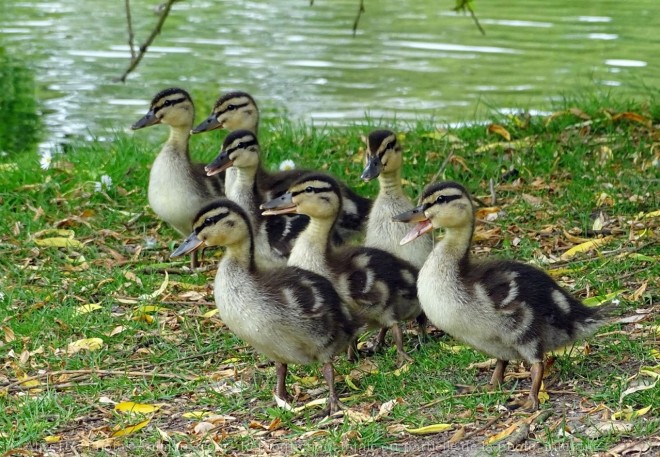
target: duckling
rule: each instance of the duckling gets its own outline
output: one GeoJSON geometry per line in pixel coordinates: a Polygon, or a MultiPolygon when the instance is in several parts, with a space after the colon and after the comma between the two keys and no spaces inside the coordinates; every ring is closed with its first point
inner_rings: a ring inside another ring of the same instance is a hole
{"type": "MultiPolygon", "coordinates": [[[[259,110],[253,97],[244,92],[234,91],[222,95],[216,102],[211,114],[190,133],[194,134],[222,128],[232,131],[239,129],[249,130],[256,134],[258,133],[259,119],[259,110]]],[[[346,185],[340,182],[343,200],[342,212],[337,227],[337,233],[341,239],[351,238],[364,231],[364,223],[369,213],[372,203],[370,199],[360,196],[346,185]]],[[[269,193],[275,197],[285,192],[296,178],[298,177],[284,172],[276,173],[270,173],[260,168],[258,180],[261,194],[269,193]]],[[[227,181],[232,185],[234,178],[232,174],[228,172],[227,181]]]]}
{"type": "Polygon", "coordinates": [[[420,205],[409,212],[396,216],[397,221],[418,223],[400,243],[406,243],[435,228],[444,227],[446,236],[437,244],[420,271],[417,283],[418,293],[422,308],[432,323],[456,338],[489,355],[498,358],[490,385],[496,387],[502,383],[505,368],[510,359],[521,359],[531,365],[531,389],[524,407],[531,410],[539,409],[538,395],[544,372],[543,358],[545,352],[562,347],[593,333],[606,321],[605,310],[587,307],[561,287],[546,273],[530,265],[508,260],[490,260],[478,261],[471,259],[469,253],[475,225],[475,217],[471,197],[463,186],[454,182],[442,182],[428,185],[422,195],[420,205]]]}
{"type": "Polygon", "coordinates": [[[379,182],[379,193],[374,202],[368,217],[365,241],[365,246],[377,248],[387,251],[409,262],[417,268],[421,268],[433,247],[433,239],[431,235],[425,236],[414,244],[402,246],[399,242],[409,230],[405,225],[391,220],[395,215],[411,210],[415,206],[404,192],[401,184],[402,153],[394,132],[387,130],[375,130],[368,135],[367,142],[366,165],[361,176],[362,180],[369,181],[377,177],[379,182]]]}
{"type": "Polygon", "coordinates": [[[283,399],[289,398],[286,388],[286,376],[288,363],[309,364],[317,361],[323,364],[322,372],[328,385],[330,413],[337,411],[341,405],[334,387],[334,370],[331,359],[345,349],[361,327],[361,322],[342,306],[340,298],[330,282],[320,275],[295,267],[286,267],[269,271],[265,274],[258,273],[255,263],[255,245],[249,216],[238,204],[225,199],[221,199],[206,206],[196,215],[192,233],[170,256],[175,257],[196,250],[203,246],[225,246],[226,251],[219,265],[215,280],[214,296],[221,318],[231,331],[251,345],[259,352],[276,362],[277,372],[276,394],[283,399]]]}
{"type": "MultiPolygon", "coordinates": [[[[399,364],[411,360],[404,350],[402,331],[397,322],[415,318],[421,314],[421,308],[417,299],[416,280],[418,271],[414,266],[388,252],[375,248],[347,246],[335,249],[329,241],[332,230],[337,221],[342,202],[341,191],[336,181],[328,175],[313,173],[304,176],[294,183],[286,194],[262,205],[265,215],[294,213],[307,215],[310,219],[308,226],[297,238],[287,264],[309,270],[328,278],[335,286],[343,300],[350,306],[364,315],[371,327],[392,329],[397,349],[397,360],[399,364]]],[[[379,335],[377,346],[383,343],[379,335]]]]}
{"type": "MultiPolygon", "coordinates": [[[[157,216],[183,235],[190,233],[195,215],[207,203],[224,195],[224,185],[223,174],[219,174],[212,178],[206,176],[203,164],[191,163],[188,142],[194,118],[194,105],[188,92],[179,88],[169,88],[160,92],[153,98],[148,113],[131,126],[134,131],[160,123],[170,125],[170,136],[153,163],[150,173],[148,189],[148,202],[157,216]]],[[[196,254],[191,259],[193,268],[197,265],[196,254]]]]}
{"type": "MultiPolygon", "coordinates": [[[[220,153],[213,162],[206,166],[207,175],[211,176],[230,168],[234,168],[236,172],[233,186],[225,188],[227,197],[241,206],[247,213],[254,228],[254,241],[256,252],[255,258],[259,269],[264,270],[285,265],[295,239],[307,224],[308,218],[303,216],[282,216],[274,218],[263,218],[259,210],[259,206],[266,198],[259,193],[260,165],[260,157],[259,144],[254,133],[247,130],[239,130],[231,132],[225,139],[220,153]]],[[[293,169],[282,173],[281,176],[290,179],[300,176],[305,171],[293,169]]]]}

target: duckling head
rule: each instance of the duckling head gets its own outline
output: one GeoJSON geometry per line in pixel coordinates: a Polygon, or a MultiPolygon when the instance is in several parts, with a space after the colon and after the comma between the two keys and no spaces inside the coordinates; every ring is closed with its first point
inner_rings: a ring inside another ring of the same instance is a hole
{"type": "Polygon", "coordinates": [[[132,130],[138,130],[153,125],[162,123],[177,128],[191,128],[194,118],[194,106],[191,98],[188,92],[180,88],[168,88],[156,94],[152,100],[148,113],[132,125],[132,130]]]}
{"type": "Polygon", "coordinates": [[[225,139],[219,154],[214,161],[204,167],[209,176],[219,173],[232,166],[239,168],[256,168],[259,163],[259,145],[256,136],[253,132],[246,130],[238,130],[230,133],[225,139]]]}
{"type": "Polygon", "coordinates": [[[332,178],[324,174],[311,173],[303,176],[294,182],[284,194],[261,205],[261,209],[265,210],[261,215],[274,215],[290,213],[303,214],[316,219],[336,219],[342,206],[341,192],[338,183],[332,178]]]}
{"type": "Polygon", "coordinates": [[[258,128],[259,116],[258,108],[256,102],[247,92],[236,91],[224,94],[217,100],[210,115],[201,123],[190,132],[193,134],[204,132],[216,129],[225,129],[230,131],[241,130],[249,130],[256,133],[258,128]]]}
{"type": "Polygon", "coordinates": [[[224,246],[228,247],[243,243],[250,237],[251,227],[248,216],[240,206],[228,199],[221,199],[207,205],[198,212],[193,225],[193,231],[176,250],[171,253],[170,257],[178,257],[192,252],[206,246],[224,246]]]}
{"type": "Polygon", "coordinates": [[[455,182],[448,181],[431,184],[426,187],[420,199],[420,205],[407,212],[395,216],[392,220],[403,222],[416,222],[415,226],[399,243],[403,245],[436,228],[444,227],[450,229],[472,226],[474,222],[474,210],[469,192],[461,185],[455,182]]]}
{"type": "Polygon", "coordinates": [[[366,165],[360,179],[365,181],[369,181],[377,177],[382,173],[393,173],[400,169],[402,163],[401,150],[397,142],[396,134],[389,130],[375,130],[368,135],[367,140],[366,165]]]}

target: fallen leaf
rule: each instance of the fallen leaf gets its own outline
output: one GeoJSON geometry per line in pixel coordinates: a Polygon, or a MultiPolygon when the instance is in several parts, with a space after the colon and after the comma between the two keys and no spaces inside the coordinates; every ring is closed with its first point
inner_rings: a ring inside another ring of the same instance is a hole
{"type": "Polygon", "coordinates": [[[490,124],[487,129],[488,132],[497,134],[504,138],[507,141],[511,141],[511,136],[509,132],[501,125],[497,124],[490,124]]]}
{"type": "Polygon", "coordinates": [[[394,370],[393,374],[398,377],[399,376],[401,376],[401,374],[408,372],[410,368],[410,364],[408,363],[405,364],[396,370],[394,370]]]}
{"type": "Polygon", "coordinates": [[[46,247],[71,248],[78,248],[82,247],[82,243],[72,238],[54,237],[53,238],[35,239],[34,241],[37,246],[46,247]]]}
{"type": "Polygon", "coordinates": [[[169,280],[169,276],[167,271],[165,271],[165,279],[157,290],[150,294],[144,294],[137,297],[141,300],[147,300],[154,299],[161,295],[166,289],[168,285],[169,280]]]}
{"type": "Polygon", "coordinates": [[[519,423],[514,423],[508,427],[504,430],[494,435],[488,437],[483,443],[487,445],[497,442],[507,437],[517,430],[519,423]]]}
{"type": "Polygon", "coordinates": [[[435,424],[418,428],[407,428],[404,430],[411,434],[422,435],[438,433],[453,429],[453,424],[441,423],[437,423],[439,424],[435,424]]]}
{"type": "Polygon", "coordinates": [[[111,438],[115,438],[131,434],[136,432],[148,425],[151,419],[147,419],[136,424],[116,431],[112,433],[111,438]]]}
{"type": "Polygon", "coordinates": [[[74,312],[74,316],[76,316],[88,313],[102,308],[102,305],[98,304],[86,304],[88,305],[83,305],[76,307],[74,312]]]}
{"type": "Polygon", "coordinates": [[[606,236],[606,237],[598,239],[591,240],[573,247],[563,253],[560,257],[561,260],[568,260],[575,256],[576,254],[589,251],[597,248],[605,244],[614,238],[611,236],[606,236]]]}
{"type": "Polygon", "coordinates": [[[144,414],[151,413],[159,410],[160,406],[156,405],[146,404],[131,402],[120,402],[114,406],[115,411],[144,414]]]}
{"type": "Polygon", "coordinates": [[[125,329],[125,327],[120,325],[121,326],[116,326],[112,331],[106,334],[106,336],[112,337],[124,331],[125,329]]]}
{"type": "Polygon", "coordinates": [[[216,308],[215,308],[203,314],[202,317],[207,318],[213,317],[215,315],[220,311],[216,308]]]}
{"type": "Polygon", "coordinates": [[[62,437],[59,435],[50,435],[43,438],[46,443],[56,443],[60,441],[61,441],[62,437]]]}
{"type": "Polygon", "coordinates": [[[456,443],[460,441],[465,437],[466,433],[465,429],[466,428],[462,427],[457,430],[447,442],[448,443],[452,444],[456,443]]]}
{"type": "Polygon", "coordinates": [[[603,295],[598,295],[587,298],[581,301],[585,306],[594,307],[602,305],[604,303],[609,302],[613,300],[625,290],[621,290],[613,292],[603,295]]]}
{"type": "Polygon", "coordinates": [[[9,343],[15,340],[15,334],[11,328],[7,326],[2,326],[3,331],[6,344],[7,343],[9,343]]]}
{"type": "Polygon", "coordinates": [[[216,427],[215,425],[209,422],[208,422],[203,421],[196,424],[193,429],[194,433],[198,435],[205,434],[207,433],[216,427]]]}
{"type": "Polygon", "coordinates": [[[87,338],[78,340],[69,344],[66,350],[67,354],[74,354],[82,350],[86,350],[93,351],[100,349],[105,344],[101,338],[87,338]]]}
{"type": "Polygon", "coordinates": [[[629,406],[619,411],[615,412],[612,416],[613,419],[618,420],[622,420],[629,421],[637,417],[643,416],[650,411],[651,405],[647,406],[647,407],[636,410],[629,406]]]}
{"type": "Polygon", "coordinates": [[[592,424],[584,431],[585,435],[591,438],[597,438],[605,435],[625,433],[630,432],[633,428],[633,423],[628,422],[603,421],[592,424]]]}
{"type": "MultiPolygon", "coordinates": [[[[625,397],[634,393],[651,389],[655,388],[657,383],[657,379],[652,383],[644,381],[638,385],[629,388],[625,390],[620,394],[619,403],[621,405],[625,397]]],[[[641,374],[641,369],[640,372],[641,374]]]]}
{"type": "Polygon", "coordinates": [[[648,286],[648,281],[644,281],[639,287],[639,288],[635,290],[631,296],[631,300],[633,301],[637,301],[639,300],[646,290],[648,286]]]}
{"type": "Polygon", "coordinates": [[[188,419],[197,419],[195,420],[203,419],[209,416],[213,415],[213,413],[208,411],[191,411],[193,412],[189,412],[182,414],[182,417],[188,419]]]}
{"type": "Polygon", "coordinates": [[[302,440],[314,437],[324,436],[328,436],[330,435],[330,431],[322,429],[318,429],[320,430],[312,430],[304,433],[299,436],[298,439],[302,440]]]}
{"type": "Polygon", "coordinates": [[[619,113],[612,116],[612,121],[617,121],[621,119],[624,119],[639,123],[643,125],[648,128],[652,128],[652,121],[649,119],[637,113],[631,112],[622,112],[624,113],[619,113]]]}

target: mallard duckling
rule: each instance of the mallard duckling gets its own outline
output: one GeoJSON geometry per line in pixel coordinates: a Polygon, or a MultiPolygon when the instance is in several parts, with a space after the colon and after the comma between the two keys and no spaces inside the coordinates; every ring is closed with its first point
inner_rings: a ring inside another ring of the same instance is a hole
{"type": "Polygon", "coordinates": [[[401,180],[402,152],[394,132],[387,130],[374,130],[367,138],[366,165],[360,179],[369,181],[377,177],[379,182],[379,193],[373,204],[368,218],[365,241],[365,246],[377,248],[387,251],[409,262],[417,268],[421,268],[433,247],[433,239],[431,235],[425,236],[415,243],[401,246],[400,241],[408,231],[406,225],[393,221],[394,216],[410,210],[415,206],[403,190],[401,180]]]}
{"type": "Polygon", "coordinates": [[[424,311],[432,323],[456,338],[498,359],[490,384],[496,388],[503,380],[504,371],[509,360],[520,359],[531,365],[531,387],[528,399],[523,406],[534,411],[539,407],[538,393],[542,383],[544,353],[564,346],[593,333],[606,321],[604,309],[586,307],[561,287],[546,273],[530,265],[508,260],[472,260],[469,254],[475,223],[475,217],[471,197],[464,187],[454,182],[440,182],[428,186],[424,191],[418,207],[395,218],[399,221],[418,223],[401,242],[406,243],[435,228],[445,228],[445,236],[435,247],[420,271],[417,284],[419,298],[424,311]]]}
{"type": "MultiPolygon", "coordinates": [[[[310,221],[307,227],[296,239],[287,264],[312,271],[330,279],[346,303],[363,314],[371,326],[377,328],[392,328],[397,350],[398,363],[411,360],[404,350],[402,331],[397,322],[417,318],[421,313],[416,288],[417,269],[409,263],[385,251],[376,248],[346,246],[334,249],[330,241],[330,235],[337,220],[342,198],[339,186],[333,178],[324,174],[311,173],[294,182],[286,194],[262,205],[265,215],[295,213],[309,216],[310,221]]],[[[380,333],[377,346],[383,343],[385,332],[380,333]]]]}
{"type": "MultiPolygon", "coordinates": [[[[254,98],[245,92],[236,91],[224,94],[216,102],[210,115],[191,132],[195,134],[221,128],[231,131],[241,129],[249,130],[256,134],[258,133],[259,119],[259,111],[254,98]]],[[[356,193],[345,184],[340,182],[343,200],[341,216],[336,231],[342,239],[350,238],[363,231],[365,221],[369,213],[372,203],[370,199],[361,196],[356,193]]],[[[265,195],[269,194],[275,196],[285,192],[297,177],[285,172],[268,172],[260,167],[258,179],[260,192],[265,195]]],[[[232,185],[234,179],[229,169],[227,179],[228,185],[232,185]]]]}
{"type": "MultiPolygon", "coordinates": [[[[220,153],[213,162],[206,166],[207,175],[211,176],[230,168],[236,169],[234,182],[231,187],[227,187],[226,192],[227,197],[241,206],[248,214],[254,230],[255,257],[259,270],[266,270],[278,266],[285,266],[295,239],[307,224],[307,218],[303,216],[283,216],[275,218],[263,218],[258,206],[268,198],[260,194],[259,190],[260,168],[260,156],[259,145],[255,134],[247,130],[238,130],[232,132],[225,138],[220,153]]],[[[290,170],[281,174],[289,180],[301,175],[305,171],[299,170],[290,170]]]]}
{"type": "MultiPolygon", "coordinates": [[[[195,215],[207,203],[224,195],[223,173],[208,179],[204,168],[204,164],[191,163],[188,142],[194,118],[194,107],[191,97],[185,90],[178,88],[169,88],[160,92],[153,98],[148,113],[131,126],[134,131],[157,124],[166,124],[170,126],[170,136],[153,163],[150,173],[148,189],[148,200],[151,207],[158,217],[166,222],[183,235],[190,233],[195,215]]],[[[196,267],[196,255],[192,256],[192,265],[196,267]]]]}
{"type": "Polygon", "coordinates": [[[328,280],[312,272],[293,267],[272,270],[262,275],[255,267],[254,241],[250,220],[246,212],[235,203],[225,199],[221,199],[203,208],[196,216],[192,233],[171,255],[175,257],[195,250],[203,246],[226,246],[226,251],[219,265],[215,280],[214,296],[221,319],[231,331],[251,345],[259,352],[276,362],[277,368],[276,394],[283,399],[289,398],[285,383],[288,363],[308,364],[314,362],[323,362],[322,372],[329,388],[329,404],[331,413],[335,412],[340,405],[334,386],[333,356],[344,350],[360,328],[359,320],[342,307],[340,298],[328,280]]]}

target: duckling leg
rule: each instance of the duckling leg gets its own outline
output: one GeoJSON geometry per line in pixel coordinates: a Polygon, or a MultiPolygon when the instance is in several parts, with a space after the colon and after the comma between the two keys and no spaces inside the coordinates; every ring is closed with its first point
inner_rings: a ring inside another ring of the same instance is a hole
{"type": "Polygon", "coordinates": [[[275,363],[276,367],[277,378],[276,385],[276,395],[280,398],[286,401],[292,400],[287,391],[286,386],[286,376],[288,368],[287,364],[277,362],[275,363]]]}
{"type": "Polygon", "coordinates": [[[199,263],[197,257],[197,251],[193,251],[191,254],[191,264],[190,268],[194,271],[197,267],[198,269],[199,263]]]}
{"type": "Polygon", "coordinates": [[[333,414],[342,408],[341,404],[335,390],[334,375],[334,368],[331,362],[326,362],[322,368],[322,372],[329,389],[329,396],[328,400],[329,408],[329,415],[333,414]]]}
{"type": "Polygon", "coordinates": [[[491,379],[490,383],[491,389],[496,389],[503,383],[504,379],[504,373],[507,366],[509,362],[507,360],[497,359],[496,363],[491,379]]]}
{"type": "Polygon", "coordinates": [[[379,332],[374,346],[373,349],[374,353],[381,349],[384,345],[385,343],[385,339],[388,328],[386,327],[382,327],[379,332]]]}
{"type": "Polygon", "coordinates": [[[357,338],[353,340],[352,340],[348,346],[347,351],[347,360],[350,362],[356,362],[358,358],[357,342],[357,338]]]}
{"type": "Polygon", "coordinates": [[[428,341],[428,335],[427,331],[428,319],[425,313],[422,312],[418,317],[417,315],[416,321],[418,325],[418,337],[420,344],[422,344],[428,341]]]}
{"type": "Polygon", "coordinates": [[[538,396],[541,386],[543,378],[544,366],[544,362],[540,361],[532,364],[530,372],[531,374],[531,386],[528,400],[524,406],[524,408],[530,411],[534,411],[538,410],[539,406],[539,400],[538,396]]]}
{"type": "Polygon", "coordinates": [[[402,365],[408,362],[413,362],[413,359],[404,351],[403,346],[403,334],[401,329],[399,325],[396,323],[391,326],[392,332],[394,337],[397,350],[397,364],[402,365]]]}

